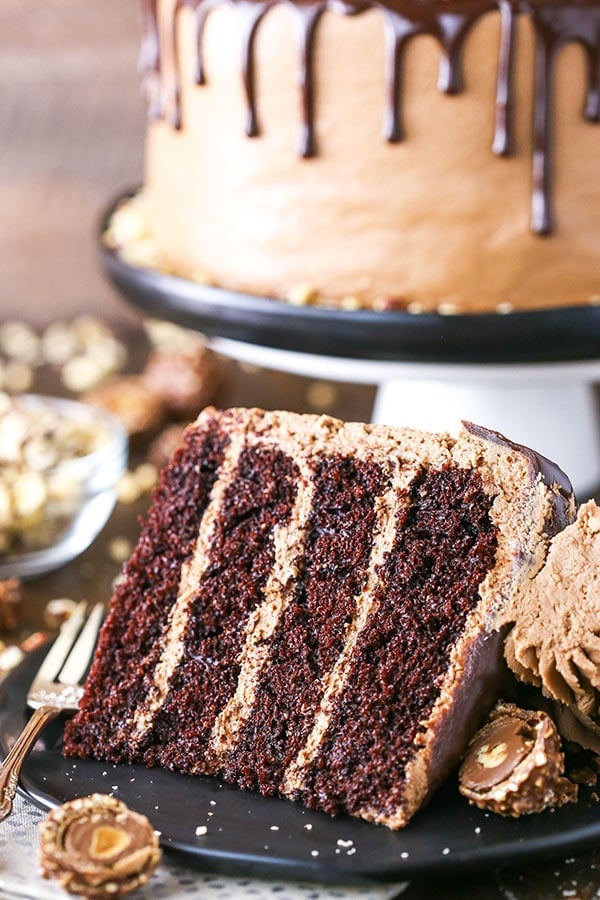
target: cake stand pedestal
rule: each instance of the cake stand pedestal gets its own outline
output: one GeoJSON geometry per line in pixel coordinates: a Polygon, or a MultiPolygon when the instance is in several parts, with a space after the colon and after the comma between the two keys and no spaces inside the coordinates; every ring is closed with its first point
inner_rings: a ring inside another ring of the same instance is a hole
{"type": "Polygon", "coordinates": [[[266,347],[220,338],[212,338],[211,345],[215,351],[231,358],[280,371],[341,382],[377,385],[377,390],[372,415],[372,422],[456,433],[462,420],[469,420],[502,432],[514,440],[534,448],[558,463],[569,474],[580,500],[589,496],[600,487],[600,411],[593,382],[600,382],[600,361],[544,364],[463,364],[409,363],[332,357],[266,347]]]}
{"type": "Polygon", "coordinates": [[[100,223],[99,244],[104,271],[126,300],[147,316],[156,316],[205,333],[219,353],[266,367],[312,377],[378,386],[372,419],[376,422],[455,432],[463,418],[501,432],[555,460],[570,475],[580,500],[600,487],[600,420],[593,384],[600,381],[600,305],[513,313],[445,316],[437,314],[412,315],[406,312],[343,311],[320,307],[297,307],[269,297],[254,296],[203,284],[126,263],[115,250],[104,245],[102,238],[115,208],[124,198],[119,196],[100,223]]]}

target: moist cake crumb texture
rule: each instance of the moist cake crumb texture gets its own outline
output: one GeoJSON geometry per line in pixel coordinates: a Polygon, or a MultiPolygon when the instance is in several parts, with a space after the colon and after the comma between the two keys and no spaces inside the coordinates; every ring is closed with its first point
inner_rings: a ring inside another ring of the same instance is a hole
{"type": "Polygon", "coordinates": [[[542,564],[549,532],[572,518],[572,500],[564,483],[559,488],[540,459],[484,429],[466,428],[459,438],[341,421],[325,417],[236,409],[222,412],[206,409],[191,427],[161,477],[137,546],[113,598],[78,713],[66,726],[65,754],[114,761],[139,761],[188,773],[215,774],[241,787],[288,798],[334,815],[343,812],[395,828],[403,826],[450,770],[498,692],[502,673],[502,627],[527,582],[542,564]]]}
{"type": "Polygon", "coordinates": [[[383,795],[388,798],[381,813],[392,812],[405,788],[406,770],[425,720],[433,708],[448,664],[449,650],[460,638],[468,616],[479,602],[478,586],[494,561],[497,539],[489,514],[491,500],[483,493],[478,472],[450,468],[430,472],[411,486],[408,506],[399,513],[396,544],[380,574],[378,608],[359,638],[349,674],[347,689],[338,700],[325,743],[317,761],[313,763],[300,795],[308,806],[315,796],[329,813],[345,809],[358,815],[363,807],[377,808],[383,795]]]}

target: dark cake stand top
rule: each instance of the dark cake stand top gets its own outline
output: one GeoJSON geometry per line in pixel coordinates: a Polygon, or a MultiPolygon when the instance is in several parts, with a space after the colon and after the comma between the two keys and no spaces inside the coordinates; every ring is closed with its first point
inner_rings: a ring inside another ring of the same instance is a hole
{"type": "MultiPolygon", "coordinates": [[[[315,306],[294,306],[276,299],[245,294],[202,284],[171,275],[130,265],[100,240],[102,261],[107,275],[126,300],[146,315],[162,318],[200,331],[210,337],[220,337],[267,347],[326,356],[379,361],[436,363],[524,363],[600,360],[600,304],[535,311],[463,315],[415,314],[404,312],[347,311],[315,306]]],[[[102,233],[111,214],[110,209],[102,225],[102,233]]]]}

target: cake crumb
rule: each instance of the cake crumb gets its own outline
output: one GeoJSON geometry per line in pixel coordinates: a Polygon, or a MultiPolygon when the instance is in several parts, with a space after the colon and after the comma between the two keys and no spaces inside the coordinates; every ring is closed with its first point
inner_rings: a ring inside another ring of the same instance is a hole
{"type": "Polygon", "coordinates": [[[312,830],[312,826],[313,827],[311,823],[307,823],[303,826],[304,828],[304,829],[309,831],[312,830]]]}
{"type": "Polygon", "coordinates": [[[312,850],[311,851],[311,856],[316,857],[320,856],[319,855],[319,851],[314,849],[312,850]]]}
{"type": "Polygon", "coordinates": [[[195,835],[198,836],[203,836],[207,834],[208,830],[207,826],[203,825],[202,826],[198,826],[195,830],[195,835]]]}

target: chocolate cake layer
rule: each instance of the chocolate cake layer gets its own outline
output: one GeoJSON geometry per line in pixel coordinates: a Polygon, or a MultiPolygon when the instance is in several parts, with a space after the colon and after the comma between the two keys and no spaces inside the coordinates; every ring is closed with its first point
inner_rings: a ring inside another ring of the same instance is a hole
{"type": "Polygon", "coordinates": [[[169,684],[169,689],[146,739],[145,762],[192,772],[201,768],[215,720],[235,691],[240,671],[239,659],[251,613],[262,600],[266,583],[274,564],[274,529],[285,525],[290,516],[298,474],[291,460],[275,448],[247,448],[242,453],[235,473],[223,498],[204,573],[198,584],[190,584],[190,607],[182,640],[181,654],[169,684]],[[202,708],[198,710],[198,686],[202,685],[202,708]],[[194,721],[193,735],[188,734],[187,723],[191,717],[194,721]]]}
{"type": "Polygon", "coordinates": [[[224,766],[225,777],[247,788],[257,788],[268,794],[277,793],[286,768],[304,745],[323,695],[324,680],[335,664],[343,648],[348,626],[355,616],[357,599],[361,595],[367,577],[375,518],[373,499],[381,493],[386,477],[380,466],[343,458],[332,457],[321,461],[315,466],[313,512],[306,531],[303,568],[272,640],[267,665],[257,688],[254,710],[224,766]]]}
{"type": "Polygon", "coordinates": [[[345,809],[359,816],[379,818],[395,814],[406,788],[407,766],[414,754],[423,726],[438,699],[450,661],[450,651],[460,639],[468,616],[479,603],[478,586],[494,563],[498,537],[489,515],[491,500],[484,492],[477,471],[450,468],[429,471],[412,484],[408,505],[398,513],[395,543],[381,571],[374,612],[358,638],[344,691],[338,698],[319,755],[298,779],[292,795],[312,806],[315,796],[327,811],[333,813],[345,809]]]}
{"type": "Polygon", "coordinates": [[[134,717],[146,699],[147,680],[151,678],[163,649],[164,633],[169,614],[175,605],[184,566],[192,557],[197,540],[199,519],[206,509],[229,442],[228,435],[223,433],[216,418],[207,418],[203,430],[187,432],[183,445],[176,451],[169,468],[163,473],[154,497],[154,501],[133,554],[124,568],[122,581],[116,589],[89,676],[91,684],[119,685],[119,690],[108,690],[96,696],[90,691],[85,708],[78,715],[78,752],[90,757],[100,752],[104,758],[116,761],[137,756],[137,750],[131,747],[131,731],[134,717]]]}
{"type": "Polygon", "coordinates": [[[138,545],[114,596],[79,712],[66,728],[65,753],[114,760],[137,760],[186,772],[216,774],[244,787],[294,798],[331,813],[344,812],[397,828],[405,824],[456,761],[498,689],[502,634],[526,585],[543,562],[551,526],[572,516],[572,501],[565,484],[541,475],[532,454],[481,429],[467,430],[458,438],[317,417],[256,410],[205,411],[187,431],[185,442],[163,474],[138,545]]]}

